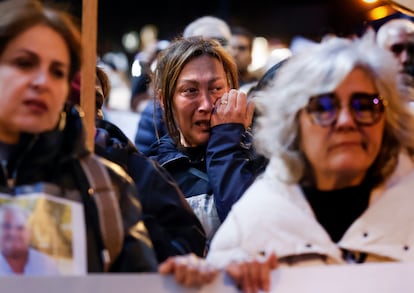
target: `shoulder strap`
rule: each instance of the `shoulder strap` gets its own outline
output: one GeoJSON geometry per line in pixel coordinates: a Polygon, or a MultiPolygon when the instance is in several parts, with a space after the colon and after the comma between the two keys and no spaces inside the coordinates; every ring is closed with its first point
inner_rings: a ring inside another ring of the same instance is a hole
{"type": "Polygon", "coordinates": [[[192,167],[190,167],[188,171],[192,174],[206,181],[209,181],[208,175],[204,172],[196,168],[192,167]]]}
{"type": "Polygon", "coordinates": [[[104,165],[94,153],[81,158],[80,162],[89,182],[90,187],[88,191],[89,195],[93,197],[97,207],[100,227],[102,238],[105,248],[102,253],[104,265],[104,270],[108,271],[110,266],[122,250],[124,238],[123,222],[119,205],[108,171],[104,165]]]}

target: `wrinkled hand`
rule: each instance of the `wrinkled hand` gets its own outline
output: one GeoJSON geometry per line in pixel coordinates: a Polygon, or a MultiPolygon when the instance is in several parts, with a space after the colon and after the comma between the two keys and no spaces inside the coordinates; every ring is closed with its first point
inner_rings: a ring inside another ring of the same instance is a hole
{"type": "Polygon", "coordinates": [[[211,283],[219,273],[219,270],[206,262],[205,259],[199,257],[194,254],[187,254],[189,255],[181,256],[170,257],[158,266],[158,272],[165,275],[169,274],[173,274],[175,278],[176,282],[186,287],[200,287],[207,284],[211,283]]]}
{"type": "Polygon", "coordinates": [[[241,290],[246,293],[255,293],[261,290],[268,292],[270,290],[271,280],[270,276],[273,269],[277,268],[278,262],[276,255],[273,253],[266,257],[260,256],[254,259],[248,261],[238,262],[233,262],[227,266],[226,271],[234,281],[241,290]]]}
{"type": "Polygon", "coordinates": [[[233,89],[226,93],[220,98],[216,100],[215,106],[215,110],[212,114],[210,123],[211,127],[221,124],[230,123],[238,123],[243,124],[246,129],[251,126],[255,106],[253,101],[248,101],[246,93],[233,89]]]}

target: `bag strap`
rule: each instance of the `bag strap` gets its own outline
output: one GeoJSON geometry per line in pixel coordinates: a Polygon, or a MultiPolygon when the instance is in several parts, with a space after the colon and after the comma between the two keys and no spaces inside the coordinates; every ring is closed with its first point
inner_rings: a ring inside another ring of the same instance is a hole
{"type": "Polygon", "coordinates": [[[192,167],[191,167],[188,169],[189,173],[190,173],[206,181],[209,181],[208,175],[204,172],[196,168],[192,167]]]}
{"type": "Polygon", "coordinates": [[[104,270],[107,272],[114,261],[121,252],[123,246],[124,236],[123,223],[119,205],[108,171],[104,165],[95,154],[89,154],[80,160],[81,165],[89,182],[90,187],[88,191],[89,195],[93,197],[97,207],[100,228],[103,242],[105,248],[102,252],[102,256],[104,264],[104,270]]]}

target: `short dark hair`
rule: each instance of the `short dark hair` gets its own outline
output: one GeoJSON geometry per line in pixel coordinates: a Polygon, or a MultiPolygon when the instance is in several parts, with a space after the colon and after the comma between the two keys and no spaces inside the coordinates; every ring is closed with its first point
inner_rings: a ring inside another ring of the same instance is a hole
{"type": "Polygon", "coordinates": [[[232,26],[231,29],[231,34],[233,35],[242,36],[246,37],[249,41],[249,51],[252,51],[253,47],[253,43],[255,38],[255,35],[248,29],[244,27],[240,26],[232,26]]]}

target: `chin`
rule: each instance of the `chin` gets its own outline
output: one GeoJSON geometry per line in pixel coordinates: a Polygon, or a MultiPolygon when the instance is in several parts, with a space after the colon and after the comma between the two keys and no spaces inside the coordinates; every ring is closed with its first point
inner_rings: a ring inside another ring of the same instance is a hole
{"type": "Polygon", "coordinates": [[[195,143],[195,144],[199,146],[204,145],[206,145],[209,141],[210,137],[209,133],[208,135],[201,135],[197,137],[196,136],[195,143]]]}
{"type": "Polygon", "coordinates": [[[32,124],[31,126],[22,128],[22,132],[27,133],[38,134],[50,131],[51,131],[56,128],[54,127],[34,127],[32,124]]]}

